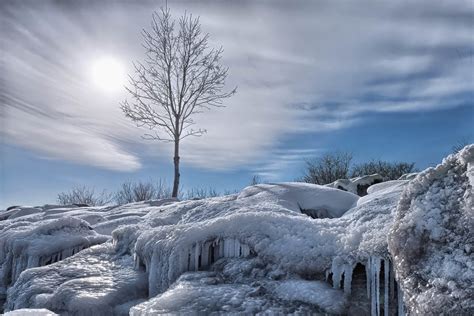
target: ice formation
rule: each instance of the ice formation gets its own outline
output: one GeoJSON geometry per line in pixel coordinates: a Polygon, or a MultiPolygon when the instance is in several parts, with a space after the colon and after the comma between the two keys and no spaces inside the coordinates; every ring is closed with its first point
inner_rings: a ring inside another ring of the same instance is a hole
{"type": "Polygon", "coordinates": [[[35,222],[30,222],[29,220],[4,223],[0,231],[0,287],[4,289],[12,283],[16,281],[21,272],[29,268],[47,265],[59,261],[72,255],[83,249],[99,243],[105,242],[109,237],[100,235],[93,231],[89,224],[83,220],[71,217],[63,217],[58,219],[35,222]]]}
{"type": "MultiPolygon", "coordinates": [[[[297,183],[262,184],[248,187],[238,194],[194,201],[156,201],[98,208],[59,207],[55,206],[16,208],[0,213],[0,232],[9,236],[9,243],[20,242],[23,235],[5,233],[30,224],[32,230],[56,221],[75,221],[84,225],[91,236],[111,236],[109,240],[80,251],[71,256],[50,256],[54,262],[41,267],[29,268],[16,275],[7,292],[5,310],[9,311],[24,308],[45,308],[59,314],[137,315],[203,313],[346,314],[405,315],[405,305],[410,313],[464,312],[472,306],[471,291],[467,286],[472,280],[472,187],[473,179],[471,162],[472,149],[466,149],[461,154],[448,158],[442,165],[419,174],[414,180],[395,180],[371,185],[363,197],[331,187],[297,183]],[[419,255],[417,246],[431,257],[419,255]],[[456,233],[454,226],[463,228],[456,233]]],[[[25,233],[26,247],[34,245],[34,238],[25,233]]]]}
{"type": "Polygon", "coordinates": [[[473,195],[474,179],[474,145],[469,145],[457,154],[448,157],[439,165],[421,172],[408,186],[401,197],[397,210],[396,219],[389,236],[389,248],[393,258],[395,268],[409,313],[417,315],[474,315],[474,255],[473,251],[474,239],[474,199],[473,195]]]}
{"type": "Polygon", "coordinates": [[[109,242],[89,248],[73,256],[61,261],[47,266],[29,269],[23,272],[15,285],[8,290],[8,299],[6,305],[7,311],[22,308],[46,308],[60,314],[69,313],[75,315],[105,315],[120,314],[120,305],[146,297],[146,277],[144,271],[134,269],[132,257],[128,255],[118,256],[112,244],[109,242]]]}

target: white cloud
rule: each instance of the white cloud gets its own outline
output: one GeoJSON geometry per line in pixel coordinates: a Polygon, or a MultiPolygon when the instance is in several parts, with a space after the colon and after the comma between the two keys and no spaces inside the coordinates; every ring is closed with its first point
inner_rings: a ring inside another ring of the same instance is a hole
{"type": "MultiPolygon", "coordinates": [[[[238,94],[227,102],[228,108],[214,110],[198,118],[199,126],[207,128],[208,135],[183,142],[183,162],[196,167],[214,169],[227,169],[251,165],[264,159],[268,164],[267,176],[283,164],[296,158],[267,159],[286,135],[305,132],[325,132],[346,127],[363,120],[363,113],[430,110],[461,105],[474,88],[472,69],[472,26],[473,8],[468,0],[453,6],[428,1],[406,2],[338,2],[326,1],[262,2],[244,1],[236,3],[222,2],[172,2],[173,13],[178,14],[185,9],[201,16],[204,29],[211,34],[212,43],[225,46],[224,61],[230,68],[229,87],[238,85],[238,94]]],[[[151,144],[140,139],[141,131],[125,120],[117,105],[126,94],[107,96],[90,86],[87,70],[95,58],[110,54],[127,62],[143,57],[139,34],[141,27],[147,27],[151,12],[157,6],[150,1],[138,4],[105,2],[90,4],[75,2],[31,4],[3,4],[2,14],[5,19],[4,88],[7,126],[0,129],[9,142],[32,149],[45,156],[117,170],[134,170],[140,167],[140,160],[149,155],[169,156],[171,149],[167,144],[151,144]]]]}

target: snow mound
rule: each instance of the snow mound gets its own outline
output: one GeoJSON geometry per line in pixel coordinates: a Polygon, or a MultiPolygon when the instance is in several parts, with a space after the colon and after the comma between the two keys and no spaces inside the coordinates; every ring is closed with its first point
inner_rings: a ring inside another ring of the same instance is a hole
{"type": "Polygon", "coordinates": [[[29,268],[47,265],[65,258],[93,245],[105,242],[108,238],[107,236],[99,235],[83,220],[71,217],[65,217],[53,220],[47,220],[38,222],[22,221],[18,221],[6,223],[4,227],[0,227],[0,287],[4,290],[19,277],[21,272],[29,268]]]}
{"type": "Polygon", "coordinates": [[[312,217],[323,218],[330,218],[339,217],[349,209],[354,206],[358,199],[357,195],[347,192],[343,192],[326,187],[307,183],[280,183],[278,184],[260,184],[252,186],[246,188],[239,194],[238,199],[245,199],[250,197],[261,200],[271,201],[283,207],[297,212],[310,213],[312,217]]]}
{"type": "Polygon", "coordinates": [[[405,303],[410,314],[437,315],[474,315],[474,288],[472,283],[474,279],[474,199],[473,195],[474,177],[474,145],[469,145],[457,154],[448,157],[439,165],[421,172],[408,186],[401,197],[397,211],[396,220],[389,234],[389,250],[392,255],[397,276],[404,294],[405,303]]]}

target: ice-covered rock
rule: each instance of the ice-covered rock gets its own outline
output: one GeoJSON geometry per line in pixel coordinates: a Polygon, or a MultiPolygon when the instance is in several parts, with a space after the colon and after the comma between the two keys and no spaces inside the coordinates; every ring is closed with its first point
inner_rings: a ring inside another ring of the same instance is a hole
{"type": "Polygon", "coordinates": [[[20,275],[21,272],[29,268],[47,265],[59,261],[93,245],[105,242],[109,237],[97,234],[85,221],[77,218],[69,217],[63,217],[57,219],[34,222],[26,221],[18,221],[10,222],[6,225],[0,228],[0,288],[6,289],[6,287],[15,282],[20,275]]]}
{"type": "Polygon", "coordinates": [[[369,175],[348,179],[339,179],[325,186],[335,188],[346,191],[351,192],[360,196],[366,196],[368,188],[374,184],[379,183],[383,181],[383,177],[378,174],[369,175]]]}
{"type": "Polygon", "coordinates": [[[126,255],[118,256],[111,242],[92,247],[64,260],[47,266],[29,269],[23,272],[14,286],[8,290],[8,299],[6,305],[7,311],[22,308],[46,308],[61,314],[78,315],[111,315],[128,314],[128,308],[125,313],[119,307],[125,303],[146,297],[147,288],[146,283],[146,276],[144,271],[134,269],[132,256],[126,255]]]}
{"type": "Polygon", "coordinates": [[[469,145],[458,153],[448,157],[439,165],[434,168],[430,168],[419,174],[410,183],[401,197],[397,211],[396,219],[389,236],[389,249],[393,259],[398,281],[404,294],[404,300],[410,314],[419,315],[474,315],[474,254],[473,250],[474,240],[474,145],[469,145]]]}
{"type": "MultiPolygon", "coordinates": [[[[281,199],[275,190],[286,190],[285,186],[264,187],[247,189],[237,196],[179,203],[148,214],[140,225],[119,228],[113,232],[114,241],[118,248],[125,248],[136,256],[136,265],[145,267],[148,274],[149,292],[151,296],[165,292],[184,272],[204,269],[215,260],[222,258],[257,256],[277,270],[281,270],[288,274],[306,275],[322,273],[340,265],[346,273],[346,288],[350,286],[351,269],[358,262],[365,264],[370,256],[387,257],[387,234],[399,196],[403,188],[403,183],[397,183],[386,196],[366,197],[363,203],[359,203],[340,217],[331,219],[312,219],[297,211],[298,205],[283,194],[281,199]],[[333,259],[339,257],[338,265],[334,266],[333,259]]],[[[328,192],[350,197],[352,203],[358,199],[355,195],[342,191],[312,185],[314,197],[320,193],[323,201],[327,200],[323,193],[328,192]]],[[[314,200],[312,205],[319,205],[314,200]]]]}

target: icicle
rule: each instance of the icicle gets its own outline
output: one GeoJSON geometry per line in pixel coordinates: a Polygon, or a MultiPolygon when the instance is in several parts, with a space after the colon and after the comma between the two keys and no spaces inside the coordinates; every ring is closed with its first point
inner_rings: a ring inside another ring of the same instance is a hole
{"type": "Polygon", "coordinates": [[[376,315],[376,310],[375,291],[375,282],[374,269],[375,271],[374,262],[373,264],[374,259],[371,257],[369,259],[370,283],[370,290],[371,310],[371,315],[374,316],[376,315]]]}
{"type": "Polygon", "coordinates": [[[250,255],[250,249],[248,245],[243,244],[242,247],[242,257],[246,257],[250,255]]]}
{"type": "Polygon", "coordinates": [[[397,284],[397,288],[398,304],[398,316],[404,316],[405,314],[403,298],[403,293],[399,285],[400,284],[397,284]]]}
{"type": "Polygon", "coordinates": [[[191,271],[195,270],[195,256],[193,252],[194,248],[193,246],[189,251],[189,266],[188,270],[191,271]]]}
{"type": "Polygon", "coordinates": [[[137,269],[140,267],[140,260],[139,256],[135,255],[137,254],[135,252],[133,255],[134,264],[134,268],[137,269]]]}
{"type": "Polygon", "coordinates": [[[329,275],[330,274],[330,270],[326,270],[325,273],[325,280],[328,281],[329,275]]]}
{"type": "Polygon", "coordinates": [[[201,265],[202,267],[206,267],[208,266],[209,254],[210,242],[207,242],[203,244],[201,254],[201,265]]]}
{"type": "Polygon", "coordinates": [[[380,266],[381,268],[380,262],[380,258],[371,257],[369,261],[370,263],[370,267],[369,269],[371,273],[370,281],[370,285],[371,291],[370,289],[371,305],[371,316],[380,316],[380,290],[379,292],[380,286],[380,266]]]}
{"type": "Polygon", "coordinates": [[[345,264],[344,265],[344,283],[343,288],[344,286],[344,291],[346,294],[350,294],[351,292],[352,275],[353,271],[353,265],[348,263],[347,263],[345,264]]]}
{"type": "Polygon", "coordinates": [[[388,316],[389,314],[389,279],[390,263],[388,259],[384,259],[384,316],[388,316]]]}
{"type": "Polygon", "coordinates": [[[380,316],[380,277],[381,263],[380,258],[376,258],[375,261],[375,265],[376,277],[375,275],[376,281],[376,293],[375,291],[376,299],[376,308],[377,316],[380,316]]]}
{"type": "Polygon", "coordinates": [[[391,267],[389,276],[390,278],[390,300],[392,300],[392,302],[395,298],[395,277],[393,268],[393,264],[392,266],[391,264],[390,269],[391,267]]]}
{"type": "Polygon", "coordinates": [[[241,248],[239,240],[234,240],[234,257],[240,257],[241,253],[241,248]]]}
{"type": "Polygon", "coordinates": [[[195,263],[194,267],[195,269],[193,270],[198,271],[199,269],[199,265],[200,261],[199,258],[201,254],[201,247],[200,243],[196,243],[195,250],[195,258],[194,263],[195,263]]]}
{"type": "Polygon", "coordinates": [[[366,277],[367,297],[370,298],[371,292],[371,272],[370,268],[371,264],[371,258],[369,257],[365,266],[366,276],[366,277]]]}
{"type": "Polygon", "coordinates": [[[340,258],[338,258],[336,257],[332,262],[331,268],[333,284],[333,288],[338,289],[340,289],[340,284],[344,270],[344,266],[341,262],[340,258]]]}

